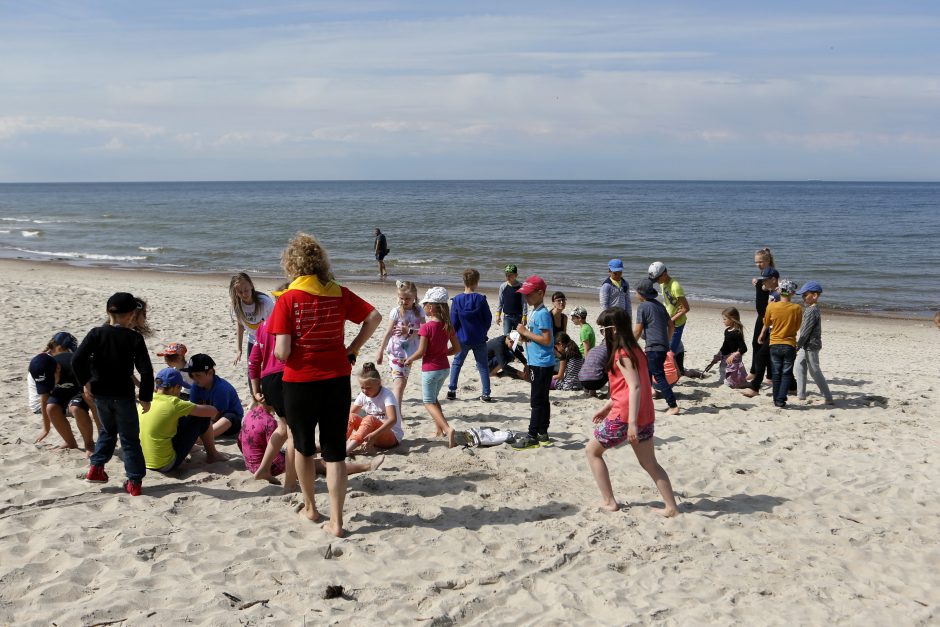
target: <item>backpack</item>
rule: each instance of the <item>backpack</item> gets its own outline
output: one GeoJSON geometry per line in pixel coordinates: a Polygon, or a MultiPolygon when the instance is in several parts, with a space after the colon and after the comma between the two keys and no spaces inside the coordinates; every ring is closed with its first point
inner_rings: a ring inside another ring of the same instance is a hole
{"type": "Polygon", "coordinates": [[[508,430],[500,430],[490,427],[483,427],[479,428],[472,428],[466,431],[458,431],[456,434],[456,443],[466,448],[481,448],[499,445],[515,439],[515,433],[508,430]]]}

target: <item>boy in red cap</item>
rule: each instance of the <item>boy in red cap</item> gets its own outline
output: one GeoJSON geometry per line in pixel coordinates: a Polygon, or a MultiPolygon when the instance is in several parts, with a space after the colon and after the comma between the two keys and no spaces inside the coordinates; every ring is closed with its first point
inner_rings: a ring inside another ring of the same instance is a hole
{"type": "Polygon", "coordinates": [[[527,325],[519,324],[516,329],[520,335],[528,340],[526,344],[526,355],[529,367],[531,384],[530,401],[531,412],[528,434],[516,437],[516,441],[512,445],[513,449],[520,450],[548,446],[551,442],[547,433],[550,422],[550,411],[549,392],[555,365],[553,323],[551,315],[544,305],[544,298],[547,286],[544,280],[535,275],[528,277],[518,291],[525,297],[529,310],[527,325]]]}

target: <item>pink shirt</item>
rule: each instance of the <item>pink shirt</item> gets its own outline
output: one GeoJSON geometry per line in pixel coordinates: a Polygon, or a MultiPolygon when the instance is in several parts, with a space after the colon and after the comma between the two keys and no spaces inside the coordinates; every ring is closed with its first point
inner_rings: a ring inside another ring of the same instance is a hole
{"type": "MultiPolygon", "coordinates": [[[[641,428],[655,422],[655,415],[651,383],[646,356],[641,349],[637,348],[632,351],[637,363],[636,368],[639,375],[639,385],[640,389],[639,408],[637,419],[637,426],[641,428]]],[[[629,386],[616,363],[609,374],[610,397],[613,403],[609,416],[613,418],[619,415],[621,422],[628,423],[629,415],[630,391],[629,386]]],[[[629,359],[624,349],[618,349],[617,358],[629,359]]]]}
{"type": "Polygon", "coordinates": [[[435,320],[430,320],[422,325],[418,332],[419,336],[423,336],[428,338],[428,343],[426,351],[422,359],[422,371],[437,371],[451,368],[447,357],[449,336],[442,322],[435,320]]]}
{"type": "Polygon", "coordinates": [[[248,359],[248,373],[250,379],[261,379],[269,375],[283,372],[285,364],[274,356],[275,342],[275,337],[267,332],[267,323],[265,320],[256,330],[256,340],[248,359]]]}

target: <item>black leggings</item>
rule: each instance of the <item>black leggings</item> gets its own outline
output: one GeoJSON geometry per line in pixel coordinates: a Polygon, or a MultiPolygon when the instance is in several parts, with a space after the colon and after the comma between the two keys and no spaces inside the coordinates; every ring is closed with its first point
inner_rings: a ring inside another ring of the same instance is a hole
{"type": "Polygon", "coordinates": [[[531,412],[530,416],[529,435],[534,436],[547,434],[550,422],[550,406],[549,393],[554,367],[548,366],[543,367],[530,365],[530,379],[531,383],[530,402],[531,412]]]}
{"type": "Polygon", "coordinates": [[[320,433],[319,443],[322,457],[325,462],[338,462],[346,459],[346,438],[350,401],[350,375],[331,379],[306,382],[283,382],[283,389],[286,420],[292,432],[296,451],[307,458],[316,454],[315,428],[319,425],[320,433]]]}

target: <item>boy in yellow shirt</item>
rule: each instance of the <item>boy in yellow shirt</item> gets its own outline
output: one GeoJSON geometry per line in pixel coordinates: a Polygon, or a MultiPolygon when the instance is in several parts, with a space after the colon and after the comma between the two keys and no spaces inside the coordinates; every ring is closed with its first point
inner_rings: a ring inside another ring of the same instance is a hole
{"type": "Polygon", "coordinates": [[[773,397],[775,406],[781,408],[787,407],[787,393],[792,381],[794,364],[797,352],[797,337],[802,321],[802,308],[798,304],[790,302],[798,286],[793,280],[781,280],[779,284],[780,301],[769,303],[764,316],[764,324],[757,342],[763,343],[766,334],[770,331],[769,347],[773,387],[773,397]]]}

